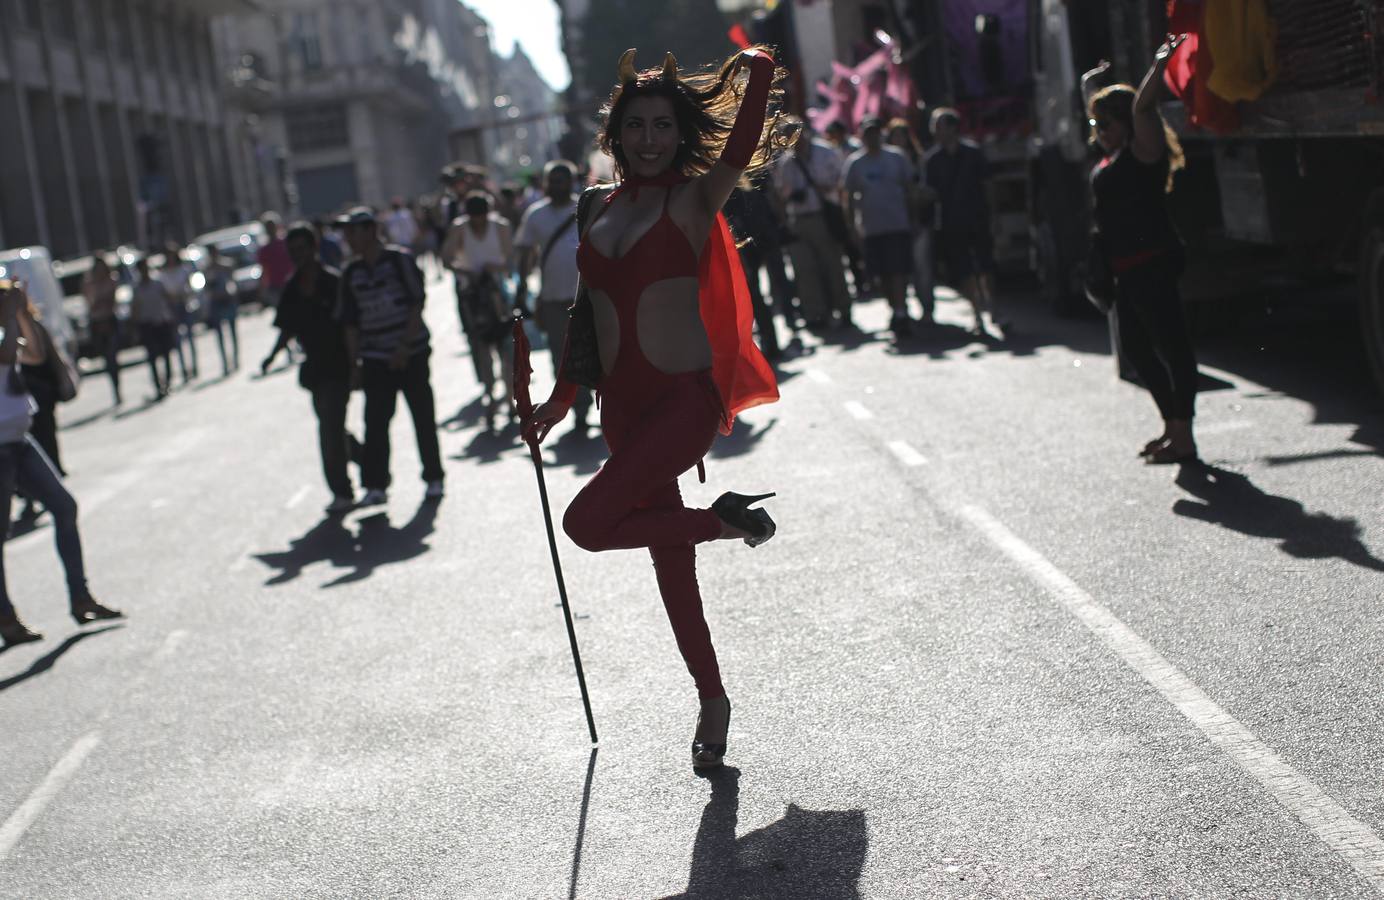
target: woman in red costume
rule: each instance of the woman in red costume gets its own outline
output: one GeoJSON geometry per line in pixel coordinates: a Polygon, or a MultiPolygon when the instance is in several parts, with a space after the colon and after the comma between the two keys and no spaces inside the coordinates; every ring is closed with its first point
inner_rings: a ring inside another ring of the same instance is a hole
{"type": "MultiPolygon", "coordinates": [[[[589,551],[648,548],[677,643],[696,685],[702,706],[692,745],[693,767],[700,769],[722,765],[730,712],[695,577],[695,544],[737,538],[754,547],[773,537],[775,526],[765,510],[750,505],[773,495],[723,494],[709,510],[684,507],[676,478],[700,462],[719,431],[728,435],[736,412],[778,398],[773,372],[751,339],[752,307],[732,238],[720,210],[741,178],[765,168],[790,139],[765,126],[770,97],[784,73],[763,48],[751,48],[730,58],[714,73],[680,75],[670,53],[661,68],[635,73],[631,49],[620,60],[620,82],[611,96],[599,145],[614,159],[619,185],[605,190],[579,239],[578,266],[592,305],[601,370],[598,394],[609,460],[573,500],[564,517],[563,528],[577,545],[589,551]]],[[[524,426],[525,436],[540,440],[568,414],[576,388],[565,376],[569,351],[565,346],[560,378],[549,400],[536,408],[524,426]]]]}

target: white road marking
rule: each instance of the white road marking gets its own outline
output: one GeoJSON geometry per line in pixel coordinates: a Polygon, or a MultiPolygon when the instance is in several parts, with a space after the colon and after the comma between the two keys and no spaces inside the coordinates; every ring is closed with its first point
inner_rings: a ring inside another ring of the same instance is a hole
{"type": "MultiPolygon", "coordinates": [[[[0,861],[4,860],[50,802],[76,774],[86,759],[102,740],[100,729],[87,733],[75,742],[28,797],[0,827],[0,861]]],[[[169,633],[160,646],[149,658],[136,677],[133,684],[125,686],[127,694],[142,687],[154,666],[171,656],[188,635],[187,630],[179,629],[169,633]]],[[[95,720],[102,724],[110,718],[116,706],[110,705],[95,720]]]]}
{"type": "Polygon", "coordinates": [[[304,485],[288,499],[285,505],[285,510],[290,510],[297,506],[310,492],[310,486],[304,485]]]}
{"type": "Polygon", "coordinates": [[[5,859],[13,848],[49,803],[75,774],[86,758],[101,741],[100,731],[92,731],[76,741],[23,803],[0,826],[0,860],[5,859]]]}
{"type": "Polygon", "coordinates": [[[854,418],[861,421],[868,420],[874,418],[873,413],[862,404],[857,401],[845,401],[843,405],[849,414],[854,418]]]}
{"type": "Polygon", "coordinates": [[[829,384],[833,383],[833,379],[825,372],[819,369],[813,368],[808,368],[805,373],[809,379],[820,384],[829,384]]]}
{"type": "Polygon", "coordinates": [[[1375,833],[1288,764],[1208,696],[1154,648],[1040,554],[977,505],[963,505],[958,512],[1111,649],[1177,709],[1215,745],[1224,752],[1315,835],[1354,868],[1378,892],[1384,895],[1384,843],[1375,833]]]}
{"type": "Polygon", "coordinates": [[[920,466],[926,464],[927,459],[910,445],[903,441],[892,441],[887,444],[889,450],[906,466],[920,466]]]}

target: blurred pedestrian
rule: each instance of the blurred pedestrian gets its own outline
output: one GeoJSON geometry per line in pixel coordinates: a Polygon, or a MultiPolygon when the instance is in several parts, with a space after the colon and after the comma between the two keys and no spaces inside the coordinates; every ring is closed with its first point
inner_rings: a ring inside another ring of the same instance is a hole
{"type": "MultiPolygon", "coordinates": [[[[517,253],[516,307],[527,312],[528,278],[536,266],[539,273],[539,291],[532,313],[547,341],[555,377],[558,373],[569,317],[569,310],[574,300],[578,282],[576,255],[579,239],[576,223],[577,203],[574,191],[577,173],[575,164],[565,160],[548,162],[543,171],[544,197],[531,205],[523,216],[514,242],[517,253]]],[[[578,431],[583,434],[589,426],[588,419],[592,398],[589,390],[579,388],[573,406],[578,431]]]]}
{"type": "Polygon", "coordinates": [[[296,269],[283,289],[273,324],[280,332],[276,343],[261,364],[261,374],[267,374],[279,352],[285,349],[291,340],[298,340],[305,356],[298,373],[299,384],[310,392],[318,426],[319,447],[324,475],[333,497],[325,511],[340,514],[355,506],[355,492],[347,470],[354,439],[348,434],[346,423],[351,387],[352,366],[343,327],[336,314],[340,292],[340,273],[321,263],[315,231],[304,223],[289,228],[285,240],[296,269]]]}
{"type": "MultiPolygon", "coordinates": [[[[18,366],[21,311],[29,301],[21,286],[4,280],[0,284],[0,324],[3,328],[3,338],[0,342],[0,512],[4,512],[0,527],[0,540],[8,537],[11,498],[17,492],[41,502],[53,517],[55,541],[68,586],[70,614],[78,624],[123,617],[120,611],[103,606],[93,597],[87,583],[77,516],[77,505],[54,466],[29,432],[35,404],[18,366]]],[[[3,564],[3,546],[0,542],[0,641],[3,648],[42,639],[42,635],[26,627],[19,618],[8,593],[3,564]]]]}
{"type": "Polygon", "coordinates": [[[181,258],[181,249],[175,241],[168,241],[165,246],[162,264],[158,272],[158,279],[164,285],[174,309],[174,347],[184,385],[199,376],[197,352],[193,327],[195,323],[194,299],[190,283],[191,266],[181,258]],[[184,344],[188,348],[185,355],[184,344]]]}
{"type": "Polygon", "coordinates": [[[84,279],[82,290],[87,304],[88,320],[92,343],[103,358],[107,375],[111,383],[114,405],[119,406],[122,401],[120,386],[120,367],[118,358],[121,342],[121,330],[117,312],[116,292],[119,284],[104,257],[98,252],[93,257],[92,265],[84,279]]]}
{"type": "Polygon", "coordinates": [[[510,182],[503,185],[493,203],[495,213],[506,222],[512,231],[522,215],[521,196],[521,189],[519,185],[510,182]]]}
{"type": "Polygon", "coordinates": [[[840,186],[844,161],[838,151],[826,141],[816,138],[802,120],[792,117],[787,120],[788,127],[799,128],[792,148],[776,161],[775,186],[786,208],[792,239],[787,248],[792,263],[802,312],[809,328],[818,328],[830,322],[834,313],[845,326],[851,324],[851,300],[847,288],[842,260],[849,237],[848,224],[840,203],[840,186]]]}
{"type": "Polygon", "coordinates": [[[489,198],[483,191],[473,191],[465,197],[464,215],[453,223],[443,249],[443,260],[456,274],[458,312],[469,346],[476,375],[484,390],[488,423],[494,419],[501,398],[508,403],[508,419],[516,416],[512,387],[512,333],[510,325],[510,305],[503,282],[513,263],[513,240],[509,225],[504,218],[491,210],[489,198]],[[504,395],[500,398],[495,391],[497,362],[504,395]]]}
{"type": "Polygon", "coordinates": [[[22,342],[18,359],[26,387],[36,403],[30,432],[60,475],[66,476],[59,449],[56,419],[56,408],[61,399],[61,392],[59,368],[68,365],[61,357],[60,352],[47,329],[40,320],[40,313],[30,299],[18,307],[17,322],[22,342]]]}
{"type": "Polygon", "coordinates": [[[390,243],[409,250],[413,249],[419,230],[415,215],[402,198],[395,196],[392,201],[390,211],[386,216],[384,222],[385,232],[390,243]]]}
{"type": "Polygon", "coordinates": [[[444,491],[444,476],[436,427],[435,403],[430,381],[430,336],[422,317],[426,297],[423,277],[411,253],[382,244],[374,210],[358,206],[337,220],[355,257],[341,274],[339,316],[345,331],[348,358],[352,366],[352,384],[361,384],[365,394],[365,442],[362,464],[362,479],[365,490],[362,505],[385,503],[390,482],[390,423],[395,413],[398,395],[402,392],[412,418],[428,499],[442,498],[444,491]]]}
{"type": "Polygon", "coordinates": [[[318,218],[313,220],[312,226],[317,240],[318,256],[323,265],[339,270],[344,263],[346,252],[341,238],[333,227],[322,219],[318,218]]]}
{"type": "Polygon", "coordinates": [[[263,306],[270,307],[276,306],[281,292],[288,279],[292,274],[293,266],[281,233],[281,221],[277,215],[270,213],[262,217],[261,222],[265,232],[265,243],[257,249],[257,262],[261,268],[261,274],[258,286],[258,299],[263,306]]]}
{"type": "Polygon", "coordinates": [[[913,246],[913,285],[922,308],[922,324],[930,324],[934,321],[935,295],[932,258],[933,218],[936,206],[936,192],[925,183],[925,152],[908,119],[894,118],[886,126],[886,143],[902,151],[913,165],[915,174],[914,198],[915,202],[913,246]]]}
{"type": "Polygon", "coordinates": [[[223,376],[229,376],[231,372],[239,368],[239,349],[237,324],[239,303],[238,291],[231,266],[215,245],[208,245],[205,249],[208,262],[204,274],[205,282],[204,295],[208,302],[207,320],[208,328],[214,331],[223,368],[223,376]],[[230,344],[230,353],[227,352],[227,337],[230,344]]]}
{"type": "Polygon", "coordinates": [[[866,266],[870,276],[883,291],[891,309],[890,328],[897,337],[912,334],[912,321],[906,305],[907,284],[913,269],[912,255],[915,172],[906,155],[897,149],[883,143],[883,121],[871,117],[862,123],[861,135],[864,146],[847,159],[843,176],[843,187],[849,212],[848,219],[855,226],[864,246],[866,266]]]}
{"type": "Polygon", "coordinates": [[[776,256],[778,268],[782,268],[782,239],[783,223],[771,203],[761,181],[761,185],[749,190],[738,187],[732,191],[724,207],[724,213],[733,233],[739,240],[738,252],[750,294],[761,349],[768,360],[780,359],[783,353],[778,340],[774,317],[775,311],[784,316],[792,330],[791,287],[787,288],[770,277],[772,306],[763,295],[761,269],[773,270],[776,256]]]}
{"type": "MultiPolygon", "coordinates": [[[[855,299],[859,300],[864,299],[869,295],[871,288],[869,274],[865,269],[853,227],[850,227],[844,243],[855,299]]],[[[861,149],[861,143],[853,138],[845,124],[838,120],[832,120],[823,127],[823,137],[839,154],[844,170],[844,163],[850,155],[861,149]]]]}
{"type": "Polygon", "coordinates": [[[176,338],[176,323],[172,300],[161,282],[150,276],[148,257],[141,257],[136,264],[138,280],[133,289],[131,317],[136,326],[146,354],[155,393],[154,400],[161,400],[169,395],[172,379],[172,353],[176,338]],[[158,360],[163,361],[163,376],[159,377],[158,360]]]}
{"type": "Polygon", "coordinates": [[[989,176],[988,163],[980,146],[960,136],[961,118],[956,110],[944,107],[935,109],[931,117],[931,129],[937,145],[926,156],[926,182],[936,193],[940,209],[939,226],[936,236],[937,254],[944,266],[950,283],[971,303],[974,315],[973,334],[1003,336],[1001,327],[994,319],[993,286],[993,242],[986,182],[989,176]]]}
{"type": "MultiPolygon", "coordinates": [[[[1114,279],[1114,301],[1120,349],[1154,399],[1164,423],[1163,433],[1145,444],[1139,454],[1150,464],[1175,464],[1198,459],[1193,430],[1198,375],[1195,353],[1177,285],[1185,264],[1185,250],[1169,214],[1166,199],[1176,172],[1184,167],[1184,155],[1176,136],[1162,119],[1157,104],[1168,57],[1183,39],[1171,37],[1157,49],[1152,65],[1137,91],[1131,85],[1117,84],[1096,92],[1087,103],[1094,132],[1092,138],[1105,155],[1092,174],[1098,252],[1114,279]]],[[[1105,62],[1083,78],[1083,87],[1110,66],[1105,62]]]]}

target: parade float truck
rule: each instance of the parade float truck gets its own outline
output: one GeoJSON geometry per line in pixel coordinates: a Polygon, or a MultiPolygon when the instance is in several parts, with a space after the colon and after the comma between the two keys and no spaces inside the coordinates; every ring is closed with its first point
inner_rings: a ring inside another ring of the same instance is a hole
{"type": "MultiPolygon", "coordinates": [[[[1247,20],[1254,33],[1230,37],[1238,52],[1257,46],[1269,74],[1256,97],[1231,102],[1204,94],[1206,71],[1194,74],[1203,82],[1161,106],[1165,118],[1179,135],[1188,160],[1169,202],[1190,253],[1182,290],[1194,318],[1231,327],[1237,297],[1328,297],[1331,287],[1353,285],[1361,336],[1376,382],[1384,391],[1384,104],[1384,0],[1204,0],[1236,8],[1220,29],[1258,5],[1259,21],[1247,20]]],[[[1078,306],[1090,206],[1085,181],[1091,160],[1082,158],[1087,125],[1080,98],[1079,74],[1107,58],[1117,79],[1137,84],[1169,29],[1186,30],[1188,9],[1134,0],[1030,0],[1034,125],[1028,156],[1033,210],[1031,256],[1046,298],[1059,313],[1078,306]]],[[[1206,69],[1218,44],[1200,34],[1206,53],[1185,59],[1206,69]]],[[[1185,64],[1169,78],[1188,74],[1185,64]]]]}

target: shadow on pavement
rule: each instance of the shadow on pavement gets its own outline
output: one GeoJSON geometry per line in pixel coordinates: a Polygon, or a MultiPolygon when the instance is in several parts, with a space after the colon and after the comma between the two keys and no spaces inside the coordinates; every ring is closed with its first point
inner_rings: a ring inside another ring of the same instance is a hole
{"type": "Polygon", "coordinates": [[[572,870],[569,885],[569,900],[576,900],[579,878],[581,857],[586,827],[594,769],[599,747],[593,747],[590,752],[584,787],[573,858],[572,870]]]}
{"type": "Polygon", "coordinates": [[[1244,475],[1204,464],[1183,465],[1174,483],[1202,501],[1178,499],[1171,509],[1178,515],[1220,525],[1248,536],[1268,538],[1278,541],[1281,550],[1291,556],[1303,559],[1321,559],[1335,557],[1371,570],[1384,571],[1384,561],[1374,555],[1362,542],[1360,525],[1353,519],[1334,517],[1325,513],[1307,513],[1301,502],[1268,493],[1257,487],[1244,475]]]}
{"type": "Polygon", "coordinates": [[[123,628],[123,624],[115,624],[92,630],[79,632],[71,635],[58,646],[44,655],[34,660],[26,670],[13,676],[0,680],[0,692],[10,688],[52,668],[57,660],[78,643],[92,636],[123,628]]]}
{"type": "Polygon", "coordinates": [[[324,561],[333,567],[351,569],[321,586],[325,588],[365,580],[380,566],[414,559],[431,549],[425,540],[432,533],[440,500],[424,500],[408,522],[395,528],[389,521],[388,512],[382,511],[363,517],[355,523],[357,530],[352,532],[341,515],[329,515],[300,537],[290,541],[290,549],[282,551],[252,554],[261,563],[278,571],[266,581],[265,586],[280,585],[296,579],[311,564],[324,561]]]}
{"type": "Polygon", "coordinates": [[[694,844],[687,891],[675,897],[726,900],[737,898],[814,898],[818,900],[851,900],[860,896],[858,883],[866,856],[868,837],[864,810],[810,812],[790,803],[782,819],[736,840],[740,771],[727,766],[704,776],[711,786],[711,797],[703,812],[694,844]]]}

